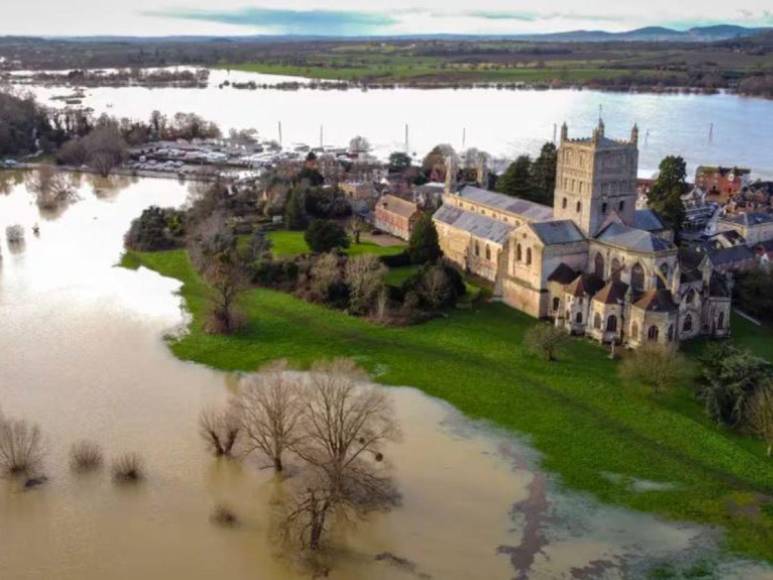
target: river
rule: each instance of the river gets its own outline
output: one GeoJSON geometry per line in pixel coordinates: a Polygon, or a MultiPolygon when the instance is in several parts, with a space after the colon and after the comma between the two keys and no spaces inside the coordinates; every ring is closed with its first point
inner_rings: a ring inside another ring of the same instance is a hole
{"type": "MultiPolygon", "coordinates": [[[[4,414],[36,422],[45,432],[47,484],[25,492],[16,481],[0,479],[0,579],[127,579],[301,578],[299,571],[277,555],[271,536],[270,501],[281,484],[253,462],[217,461],[207,454],[197,432],[197,417],[205,406],[225,402],[238,377],[174,359],[162,338],[186,322],[176,282],[144,269],[132,271],[116,267],[122,251],[122,237],[131,219],[151,204],[180,205],[187,197],[186,187],[176,181],[114,177],[108,182],[91,176],[70,175],[80,200],[59,213],[40,213],[21,174],[0,171],[0,232],[13,223],[25,227],[26,242],[11,248],[3,236],[0,246],[0,401],[4,414]],[[109,458],[125,451],[140,452],[147,465],[147,480],[133,488],[113,485],[107,467],[92,475],[74,475],[67,466],[70,444],[84,437],[101,442],[109,458]],[[230,505],[242,522],[234,530],[214,526],[209,518],[215,504],[230,505]]],[[[655,563],[716,557],[719,532],[698,526],[664,522],[651,516],[606,506],[581,494],[565,491],[550,475],[538,470],[539,455],[523,440],[483,424],[470,422],[448,405],[407,387],[387,389],[395,404],[404,439],[387,449],[403,499],[402,506],[334,536],[334,579],[589,578],[636,577],[655,563]]],[[[752,562],[722,562],[723,578],[769,578],[770,570],[752,562]]]]}
{"type": "MultiPolygon", "coordinates": [[[[325,145],[344,146],[355,134],[367,137],[380,157],[405,148],[405,124],[409,125],[409,151],[422,156],[438,143],[478,148],[499,156],[512,157],[524,153],[536,154],[545,141],[553,139],[555,126],[567,121],[571,136],[588,136],[602,113],[609,137],[627,138],[634,123],[640,126],[640,174],[650,176],[664,156],[674,154],[685,157],[690,177],[699,164],[750,167],[758,177],[773,179],[773,101],[726,94],[706,95],[666,95],[619,93],[579,90],[416,89],[336,90],[323,91],[306,88],[295,91],[273,89],[243,90],[219,86],[224,80],[269,84],[298,79],[248,73],[212,70],[208,88],[88,88],[83,103],[97,112],[146,120],[155,108],[170,116],[177,112],[194,112],[216,122],[223,130],[256,128],[263,139],[278,139],[278,125],[281,121],[284,145],[301,142],[314,146],[319,144],[321,126],[325,145]]],[[[62,102],[48,99],[72,93],[67,87],[23,86],[51,106],[63,106],[62,102]]]]}

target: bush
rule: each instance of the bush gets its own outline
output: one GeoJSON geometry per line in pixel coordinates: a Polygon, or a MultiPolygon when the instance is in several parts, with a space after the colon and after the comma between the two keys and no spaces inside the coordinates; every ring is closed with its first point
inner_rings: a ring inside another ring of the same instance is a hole
{"type": "Polygon", "coordinates": [[[91,441],[83,440],[73,445],[71,449],[71,468],[77,472],[86,472],[95,470],[101,466],[103,462],[103,456],[102,451],[99,445],[91,441]]]}
{"type": "Polygon", "coordinates": [[[144,478],[144,463],[141,457],[135,453],[127,453],[120,456],[114,460],[112,467],[113,478],[116,483],[136,483],[140,481],[144,478]]]}
{"type": "Polygon", "coordinates": [[[44,455],[41,432],[38,426],[25,421],[7,418],[0,414],[0,475],[16,476],[24,474],[28,475],[32,474],[41,467],[44,455]]]}
{"type": "Polygon", "coordinates": [[[303,230],[308,226],[308,221],[305,210],[304,192],[297,188],[291,191],[288,197],[285,212],[285,224],[288,229],[298,231],[303,230]]]}
{"type": "Polygon", "coordinates": [[[341,248],[347,248],[349,245],[349,239],[344,229],[337,223],[327,220],[314,220],[305,233],[304,238],[312,251],[319,253],[329,252],[334,249],[341,248]]]}
{"type": "Polygon", "coordinates": [[[655,392],[667,390],[689,380],[689,368],[685,357],[679,354],[675,349],[656,344],[645,344],[625,357],[620,367],[620,373],[623,379],[638,382],[649,387],[655,392]]]}
{"type": "Polygon", "coordinates": [[[411,265],[411,259],[410,254],[406,251],[400,252],[402,253],[391,255],[384,255],[379,257],[380,261],[389,268],[396,268],[411,265]]]}
{"type": "Polygon", "coordinates": [[[252,281],[257,284],[262,286],[287,290],[291,290],[295,289],[298,279],[300,271],[299,266],[293,258],[275,260],[268,258],[253,263],[252,270],[252,281]]]}
{"type": "Polygon", "coordinates": [[[569,339],[568,333],[564,330],[548,323],[538,323],[527,331],[524,337],[524,342],[527,349],[534,354],[541,357],[550,362],[557,360],[557,354],[569,339]]]}
{"type": "Polygon", "coordinates": [[[125,246],[130,249],[140,251],[153,251],[166,250],[181,247],[184,243],[184,213],[173,208],[160,208],[156,206],[151,206],[143,211],[140,217],[133,220],[124,240],[125,246]]]}
{"type": "Polygon", "coordinates": [[[403,283],[402,290],[404,294],[414,293],[418,299],[420,306],[425,309],[436,310],[453,307],[456,303],[466,292],[464,281],[460,273],[453,267],[443,264],[426,264],[415,274],[403,283]]]}

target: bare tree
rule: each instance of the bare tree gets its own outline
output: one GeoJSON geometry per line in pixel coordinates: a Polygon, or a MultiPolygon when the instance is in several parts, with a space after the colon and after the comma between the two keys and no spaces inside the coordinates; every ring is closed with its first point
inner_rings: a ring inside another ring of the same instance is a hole
{"type": "Polygon", "coordinates": [[[97,127],[82,140],[87,156],[87,164],[99,174],[104,177],[108,177],[114,168],[120,166],[126,158],[127,146],[117,126],[112,122],[105,122],[97,127]]]}
{"type": "Polygon", "coordinates": [[[75,191],[67,181],[62,173],[57,171],[52,165],[42,165],[35,171],[28,173],[29,177],[26,181],[27,187],[36,195],[36,203],[41,209],[48,210],[53,210],[73,200],[75,196],[75,191]]]}
{"type": "Polygon", "coordinates": [[[361,234],[365,229],[365,225],[361,217],[357,215],[353,215],[349,220],[347,224],[347,228],[353,240],[354,244],[360,244],[360,240],[361,234]]]}
{"type": "Polygon", "coordinates": [[[747,420],[749,429],[756,435],[765,441],[767,448],[767,456],[771,457],[773,450],[773,384],[767,382],[757,388],[749,401],[747,408],[747,420]]]}
{"type": "Polygon", "coordinates": [[[369,254],[352,257],[347,261],[345,275],[350,293],[350,310],[356,313],[365,313],[372,309],[379,294],[384,287],[384,279],[388,270],[375,255],[369,254]]]}
{"type": "Polygon", "coordinates": [[[221,410],[213,408],[207,408],[200,413],[199,422],[200,434],[213,454],[217,457],[230,457],[239,436],[241,428],[240,418],[232,408],[221,410]]]}
{"type": "Polygon", "coordinates": [[[566,331],[550,324],[539,323],[528,330],[524,337],[524,343],[528,350],[550,362],[557,360],[556,356],[558,352],[569,339],[568,335],[566,331]]]}
{"type": "Polygon", "coordinates": [[[74,471],[83,473],[95,470],[101,466],[103,462],[103,455],[100,446],[95,442],[86,440],[82,440],[74,444],[71,449],[70,458],[71,467],[74,471]]]}
{"type": "Polygon", "coordinates": [[[620,367],[620,373],[623,379],[640,383],[651,388],[656,393],[672,388],[689,379],[689,366],[685,358],[674,349],[655,344],[645,344],[632,353],[625,357],[620,367]]]}
{"type": "Polygon", "coordinates": [[[316,258],[310,270],[310,289],[313,296],[316,300],[326,301],[330,294],[330,289],[337,283],[342,281],[342,276],[339,257],[333,253],[326,253],[316,258]]]}
{"type": "Polygon", "coordinates": [[[246,453],[258,451],[270,459],[276,472],[280,472],[284,470],[283,454],[299,443],[300,435],[298,428],[302,408],[300,396],[300,380],[289,373],[287,361],[281,360],[262,368],[259,372],[244,379],[239,394],[232,402],[245,437],[246,453]]]}
{"type": "Polygon", "coordinates": [[[0,413],[0,474],[11,476],[24,474],[31,475],[41,467],[44,455],[42,436],[40,429],[37,425],[31,424],[23,420],[7,418],[0,413]]]}
{"type": "Polygon", "coordinates": [[[384,393],[362,383],[368,376],[350,360],[339,359],[329,363],[317,363],[312,367],[310,383],[307,389],[301,426],[302,437],[293,450],[309,465],[305,475],[295,486],[285,507],[283,529],[287,539],[299,542],[301,546],[313,551],[319,550],[324,533],[330,523],[330,516],[335,512],[338,517],[350,519],[361,517],[374,510],[386,510],[397,504],[399,496],[384,459],[383,444],[400,436],[391,403],[384,393]]]}

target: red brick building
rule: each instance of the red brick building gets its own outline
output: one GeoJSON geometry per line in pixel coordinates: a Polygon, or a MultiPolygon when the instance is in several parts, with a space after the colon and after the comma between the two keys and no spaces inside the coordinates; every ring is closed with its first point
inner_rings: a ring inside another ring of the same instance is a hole
{"type": "Polygon", "coordinates": [[[714,201],[726,202],[735,195],[741,191],[749,179],[750,173],[749,169],[733,167],[735,168],[724,167],[700,166],[696,169],[695,185],[707,193],[710,198],[714,201]]]}
{"type": "Polygon", "coordinates": [[[376,205],[374,221],[374,226],[378,229],[393,235],[404,240],[408,240],[415,224],[420,214],[417,204],[389,194],[381,196],[376,205]]]}

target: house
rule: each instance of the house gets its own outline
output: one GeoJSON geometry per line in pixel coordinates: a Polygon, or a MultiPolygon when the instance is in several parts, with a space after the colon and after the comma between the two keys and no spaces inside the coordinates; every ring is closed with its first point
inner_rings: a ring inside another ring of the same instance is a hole
{"type": "Polygon", "coordinates": [[[374,214],[374,226],[378,229],[405,240],[409,239],[414,226],[420,215],[420,211],[416,203],[406,200],[390,194],[385,194],[378,199],[374,214]]]}
{"type": "Polygon", "coordinates": [[[713,166],[700,166],[696,169],[695,186],[705,191],[712,201],[717,201],[721,203],[727,203],[731,198],[742,190],[749,182],[751,170],[746,168],[713,166]]]}
{"type": "Polygon", "coordinates": [[[726,231],[731,230],[735,231],[745,239],[748,245],[752,245],[769,240],[773,239],[773,214],[762,212],[745,212],[739,214],[723,216],[719,221],[718,226],[718,231],[726,231]]]}

